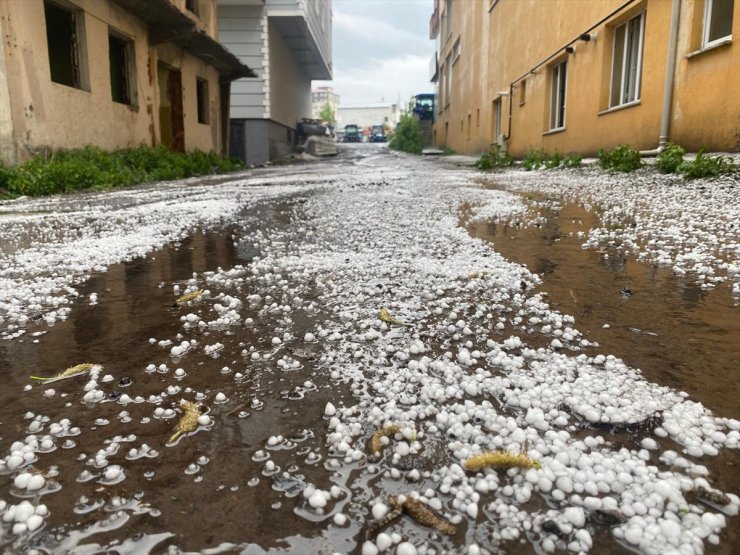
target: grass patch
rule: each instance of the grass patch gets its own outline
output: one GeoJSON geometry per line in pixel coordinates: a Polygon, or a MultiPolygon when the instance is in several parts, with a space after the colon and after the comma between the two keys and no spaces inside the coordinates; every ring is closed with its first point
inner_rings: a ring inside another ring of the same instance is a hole
{"type": "Polygon", "coordinates": [[[193,176],[227,172],[242,168],[243,164],[240,160],[221,156],[215,153],[206,153],[198,150],[186,153],[176,152],[161,146],[154,148],[143,145],[135,148],[108,152],[92,146],[77,150],[61,151],[48,158],[36,157],[23,164],[10,168],[0,167],[0,196],[5,191],[8,196],[37,196],[71,192],[88,189],[100,190],[133,185],[144,182],[180,179],[193,176]]]}
{"type": "Polygon", "coordinates": [[[530,149],[522,161],[522,167],[528,171],[536,170],[542,167],[546,169],[555,169],[560,167],[571,168],[580,167],[582,160],[581,154],[573,153],[565,155],[561,155],[556,149],[552,154],[548,154],[544,149],[530,149]]]}
{"type": "Polygon", "coordinates": [[[700,149],[695,159],[688,161],[683,161],[678,167],[678,171],[682,173],[684,177],[689,179],[713,177],[734,173],[738,171],[738,167],[730,157],[716,156],[709,156],[704,153],[704,149],[700,149]]]}
{"type": "Polygon", "coordinates": [[[683,156],[685,154],[685,150],[681,146],[670,143],[668,143],[664,149],[657,155],[655,165],[659,172],[664,174],[675,173],[684,161],[683,156]]]}
{"type": "Polygon", "coordinates": [[[514,165],[514,159],[506,153],[501,151],[498,147],[492,147],[491,151],[482,154],[479,160],[476,162],[475,167],[481,170],[490,170],[507,167],[514,165]]]}
{"type": "Polygon", "coordinates": [[[624,144],[621,144],[610,150],[599,149],[597,153],[599,163],[602,168],[622,172],[631,172],[642,167],[643,165],[639,152],[624,144]]]}

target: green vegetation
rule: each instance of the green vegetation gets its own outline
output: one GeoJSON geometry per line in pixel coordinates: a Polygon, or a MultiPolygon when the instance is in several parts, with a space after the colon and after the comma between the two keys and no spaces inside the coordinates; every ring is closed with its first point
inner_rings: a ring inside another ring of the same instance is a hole
{"type": "Polygon", "coordinates": [[[708,156],[704,154],[704,149],[700,149],[695,159],[690,161],[683,161],[677,169],[687,178],[692,179],[696,178],[713,177],[736,172],[738,171],[738,167],[730,157],[716,156],[708,156]]]}
{"type": "Polygon", "coordinates": [[[577,153],[570,153],[562,158],[561,166],[567,168],[575,168],[581,166],[582,160],[582,156],[577,153]]]}
{"type": "Polygon", "coordinates": [[[559,167],[574,168],[581,165],[582,158],[580,154],[573,153],[563,156],[556,149],[551,156],[542,149],[530,149],[522,161],[522,166],[525,170],[529,171],[538,169],[543,166],[546,169],[554,169],[559,167]]]}
{"type": "Polygon", "coordinates": [[[319,118],[322,122],[326,122],[330,125],[334,125],[336,123],[336,119],[334,111],[330,103],[326,102],[319,113],[319,118]]]}
{"type": "Polygon", "coordinates": [[[656,167],[660,173],[675,173],[684,161],[683,158],[685,151],[681,146],[670,143],[668,143],[664,149],[656,156],[656,167]]]}
{"type": "Polygon", "coordinates": [[[61,151],[48,158],[36,157],[21,165],[10,168],[0,167],[0,192],[10,196],[27,195],[32,196],[71,192],[86,189],[104,189],[127,186],[145,182],[171,180],[236,170],[244,166],[240,160],[222,157],[214,153],[206,153],[197,150],[189,153],[175,152],[162,146],[154,148],[143,145],[135,148],[109,152],[90,146],[77,150],[61,151]]]}
{"type": "Polygon", "coordinates": [[[548,159],[548,155],[542,148],[538,149],[534,149],[530,148],[527,152],[524,159],[522,161],[522,167],[528,171],[536,170],[543,166],[548,159]]]}
{"type": "Polygon", "coordinates": [[[501,151],[497,146],[493,146],[491,151],[482,154],[480,158],[475,165],[479,170],[490,170],[500,168],[509,167],[514,164],[513,158],[506,153],[501,151]]]}
{"type": "Polygon", "coordinates": [[[419,122],[410,114],[406,112],[401,118],[395,133],[389,144],[390,148],[406,152],[418,154],[422,153],[422,137],[419,122]]]}
{"type": "Polygon", "coordinates": [[[601,149],[597,151],[598,160],[602,168],[609,169],[621,172],[630,172],[642,167],[643,165],[639,152],[631,148],[628,145],[622,144],[609,151],[601,149]]]}

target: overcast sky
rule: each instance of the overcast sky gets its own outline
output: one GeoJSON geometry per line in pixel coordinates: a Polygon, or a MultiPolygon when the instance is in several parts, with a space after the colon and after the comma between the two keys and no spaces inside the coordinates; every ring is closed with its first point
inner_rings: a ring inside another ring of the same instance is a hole
{"type": "Polygon", "coordinates": [[[330,85],[340,96],[340,104],[354,104],[374,102],[396,102],[399,95],[404,105],[413,94],[433,91],[432,85],[429,81],[429,65],[434,49],[434,41],[428,39],[429,22],[433,8],[433,0],[333,0],[333,82],[314,81],[314,85],[330,85]]]}

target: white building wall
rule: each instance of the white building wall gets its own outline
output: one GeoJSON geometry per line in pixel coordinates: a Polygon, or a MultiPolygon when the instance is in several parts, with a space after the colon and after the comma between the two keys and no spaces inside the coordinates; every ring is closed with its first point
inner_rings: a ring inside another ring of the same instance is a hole
{"type": "Polygon", "coordinates": [[[400,115],[396,104],[386,104],[388,105],[364,106],[339,106],[337,113],[337,127],[340,129],[349,124],[356,124],[361,128],[365,128],[386,123],[393,127],[399,120],[400,115]]]}
{"type": "Polygon", "coordinates": [[[243,79],[232,83],[231,94],[232,154],[245,158],[248,163],[259,164],[292,151],[294,144],[294,132],[300,119],[311,116],[311,79],[331,79],[331,38],[332,0],[218,0],[218,21],[221,42],[258,74],[256,79],[243,79]]]}
{"type": "Polygon", "coordinates": [[[256,119],[269,118],[269,90],[267,80],[269,73],[267,56],[268,48],[268,29],[265,11],[262,5],[218,5],[219,40],[223,44],[246,64],[256,72],[257,78],[243,79],[233,82],[231,86],[231,105],[230,118],[256,119]]]}

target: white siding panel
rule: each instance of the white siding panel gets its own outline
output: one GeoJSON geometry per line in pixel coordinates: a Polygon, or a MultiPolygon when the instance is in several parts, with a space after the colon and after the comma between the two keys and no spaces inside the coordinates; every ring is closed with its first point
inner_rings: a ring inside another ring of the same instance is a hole
{"type": "Polygon", "coordinates": [[[219,33],[219,41],[224,44],[254,44],[262,46],[261,32],[259,30],[255,31],[243,30],[221,30],[219,33]]]}
{"type": "Polygon", "coordinates": [[[262,119],[266,117],[265,111],[263,107],[251,107],[239,106],[232,104],[230,113],[230,117],[238,119],[240,118],[253,119],[262,119]]]}
{"type": "Polygon", "coordinates": [[[264,80],[260,79],[244,79],[233,82],[231,88],[232,94],[264,94],[266,87],[264,80]]]}

